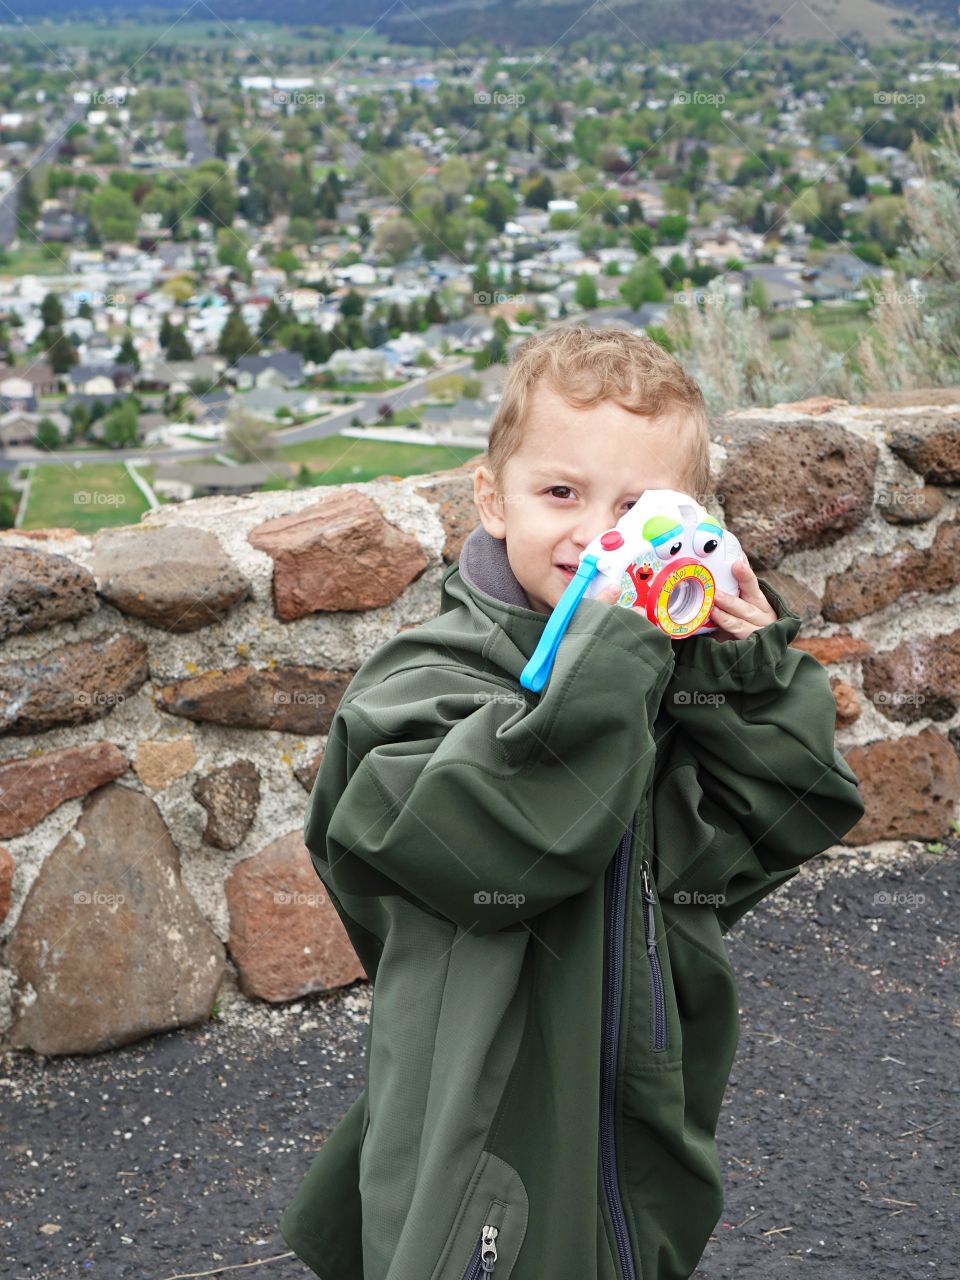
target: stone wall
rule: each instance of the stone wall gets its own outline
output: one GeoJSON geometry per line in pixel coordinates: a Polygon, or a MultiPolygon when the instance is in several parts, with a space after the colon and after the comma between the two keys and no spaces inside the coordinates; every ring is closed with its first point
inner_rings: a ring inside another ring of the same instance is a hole
{"type": "MultiPolygon", "coordinates": [[[[440,577],[475,524],[470,463],[432,476],[184,503],[155,510],[134,526],[83,536],[68,530],[0,534],[0,1025],[7,1044],[45,1054],[92,1052],[208,1018],[216,998],[286,1001],[364,977],[301,841],[305,804],[337,702],[356,667],[388,637],[437,613],[440,577]]],[[[942,837],[956,817],[960,790],[960,519],[960,391],[854,407],[826,399],[723,417],[714,425],[715,502],[756,566],[807,620],[796,642],[826,665],[837,702],[838,741],[861,780],[868,812],[844,843],[856,847],[942,837]]]]}

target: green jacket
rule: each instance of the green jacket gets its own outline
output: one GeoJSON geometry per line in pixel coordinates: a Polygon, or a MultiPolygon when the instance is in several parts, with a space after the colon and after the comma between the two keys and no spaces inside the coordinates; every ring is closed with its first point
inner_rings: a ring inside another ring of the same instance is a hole
{"type": "Polygon", "coordinates": [[[673,642],[640,613],[584,599],[572,617],[544,691],[532,694],[518,683],[547,618],[531,609],[499,542],[478,526],[443,577],[439,616],[388,641],[358,670],[336,711],[306,816],[303,838],[373,987],[365,1088],[320,1149],[279,1224],[285,1241],[322,1280],[680,1280],[691,1275],[723,1208],[723,1187],[714,1134],[739,1035],[737,992],[722,936],[747,910],[850,829],[864,813],[856,776],[834,748],[835,705],[825,671],[809,653],[787,647],[801,623],[767,582],[760,583],[779,619],[742,641],[720,642],[707,634],[673,642]]]}

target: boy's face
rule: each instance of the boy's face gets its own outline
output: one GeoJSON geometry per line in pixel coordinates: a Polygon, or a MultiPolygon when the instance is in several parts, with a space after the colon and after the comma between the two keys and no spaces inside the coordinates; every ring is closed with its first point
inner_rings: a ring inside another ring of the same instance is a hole
{"type": "Polygon", "coordinates": [[[646,489],[664,488],[684,490],[690,434],[680,417],[652,419],[634,414],[609,400],[588,409],[573,408],[543,382],[536,384],[529,403],[522,445],[505,463],[502,491],[498,494],[490,471],[481,465],[474,473],[474,496],[483,525],[492,536],[505,540],[509,564],[536,611],[550,614],[574,574],[581,552],[597,535],[612,527],[646,489]]]}

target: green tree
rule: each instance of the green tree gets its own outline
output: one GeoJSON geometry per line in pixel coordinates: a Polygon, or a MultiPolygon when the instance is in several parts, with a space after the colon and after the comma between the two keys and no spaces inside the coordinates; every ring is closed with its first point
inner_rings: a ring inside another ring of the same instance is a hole
{"type": "Polygon", "coordinates": [[[130,195],[110,183],[99,189],[91,198],[89,212],[91,221],[101,240],[130,242],[134,239],[139,220],[139,212],[130,195]]]}
{"type": "Polygon", "coordinates": [[[637,309],[645,302],[660,302],[666,297],[666,289],[655,259],[648,257],[632,269],[625,278],[618,291],[630,308],[637,309]]]}
{"type": "Polygon", "coordinates": [[[49,417],[43,417],[37,425],[35,435],[37,446],[49,451],[55,450],[60,444],[60,434],[58,429],[49,417]]]}
{"type": "Polygon", "coordinates": [[[168,341],[165,347],[165,353],[167,361],[185,361],[193,359],[193,353],[188,339],[182,326],[170,325],[168,341]]]}
{"type": "Polygon", "coordinates": [[[581,273],[577,278],[574,297],[578,306],[589,309],[597,308],[598,300],[598,295],[596,282],[593,276],[587,273],[581,273]]]}
{"type": "Polygon", "coordinates": [[[364,297],[351,288],[342,299],[339,308],[340,314],[346,319],[353,317],[359,318],[363,315],[364,307],[364,297]]]}
{"type": "Polygon", "coordinates": [[[109,411],[103,421],[101,428],[102,439],[110,448],[135,447],[139,442],[137,402],[130,397],[109,411]]]}
{"type": "Polygon", "coordinates": [[[242,317],[239,306],[235,305],[231,310],[220,336],[218,347],[218,353],[226,358],[230,365],[234,365],[241,358],[256,351],[259,344],[250,332],[242,317]]]}
{"type": "Polygon", "coordinates": [[[133,341],[132,335],[128,333],[121,344],[116,362],[132,367],[135,371],[139,372],[141,367],[139,356],[133,341]]]}
{"type": "Polygon", "coordinates": [[[63,307],[58,295],[48,291],[41,304],[40,314],[45,327],[52,328],[62,325],[64,317],[63,307]]]}
{"type": "Polygon", "coordinates": [[[47,347],[47,357],[54,373],[59,374],[65,373],[78,362],[78,355],[71,341],[59,327],[50,331],[49,345],[47,347]]]}

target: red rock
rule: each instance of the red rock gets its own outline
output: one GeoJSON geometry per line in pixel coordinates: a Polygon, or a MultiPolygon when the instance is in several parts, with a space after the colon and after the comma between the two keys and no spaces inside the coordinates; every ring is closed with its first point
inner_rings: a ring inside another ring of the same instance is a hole
{"type": "Polygon", "coordinates": [[[790,642],[792,647],[798,648],[810,653],[823,665],[827,665],[864,657],[872,652],[868,643],[861,638],[855,637],[845,630],[831,635],[818,637],[799,636],[790,642]]]}
{"type": "Polygon", "coordinates": [[[906,545],[884,556],[860,556],[842,573],[831,575],[826,581],[823,600],[823,617],[829,621],[850,621],[869,615],[901,599],[907,600],[916,593],[941,592],[960,581],[960,520],[940,524],[929,548],[921,549],[906,545]]]}
{"type": "Polygon", "coordinates": [[[12,884],[15,871],[15,864],[12,854],[5,846],[0,846],[0,924],[6,918],[11,904],[12,896],[12,884]]]}
{"type": "Polygon", "coordinates": [[[280,667],[264,670],[242,665],[225,672],[215,671],[184,679],[159,689],[156,704],[159,710],[196,721],[219,724],[232,727],[281,730],[310,734],[322,734],[327,732],[340,699],[352,678],[353,672],[340,672],[310,667],[280,667]]]}
{"type": "Polygon", "coordinates": [[[58,726],[84,723],[103,718],[139,689],[148,676],[147,646],[134,635],[120,633],[60,646],[40,656],[0,665],[0,733],[31,734],[58,726]]]}
{"type": "Polygon", "coordinates": [[[890,436],[889,447],[930,484],[953,485],[960,483],[960,418],[954,413],[934,412],[929,415],[907,416],[900,419],[890,436]]]}
{"type": "Polygon", "coordinates": [[[743,418],[732,423],[726,461],[715,486],[724,510],[725,521],[742,543],[755,568],[774,568],[789,553],[828,546],[860,525],[872,509],[877,447],[834,423],[803,421],[794,424],[743,418]]]}
{"type": "Polygon", "coordinates": [[[848,750],[845,757],[858,778],[865,805],[865,817],[842,839],[845,844],[854,845],[889,839],[937,839],[947,832],[960,798],[960,760],[947,740],[933,729],[928,728],[915,735],[880,741],[848,750]]]}
{"type": "Polygon", "coordinates": [[[858,695],[854,689],[849,683],[838,678],[834,677],[829,681],[837,707],[836,722],[837,729],[846,728],[853,724],[859,717],[861,709],[858,695]]]}
{"type": "Polygon", "coordinates": [[[271,842],[259,853],[237,863],[224,883],[230,915],[229,952],[238,969],[241,992],[274,1002],[290,1000],[313,991],[332,989],[366,976],[341,921],[313,865],[299,830],[271,842]]]}
{"type": "Polygon", "coordinates": [[[0,762],[0,837],[10,838],[29,830],[65,801],[84,795],[98,787],[123,775],[128,770],[128,762],[122,751],[112,743],[102,741],[48,752],[41,755],[22,757],[0,762]]]}
{"type": "Polygon", "coordinates": [[[274,561],[274,608],[279,619],[290,621],[318,611],[359,611],[391,604],[428,567],[428,559],[418,541],[386,521],[374,501],[354,489],[334,490],[317,503],[298,512],[264,522],[247,534],[251,544],[268,553],[274,561]]]}

